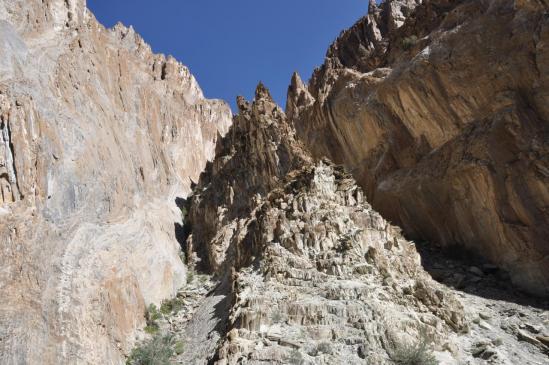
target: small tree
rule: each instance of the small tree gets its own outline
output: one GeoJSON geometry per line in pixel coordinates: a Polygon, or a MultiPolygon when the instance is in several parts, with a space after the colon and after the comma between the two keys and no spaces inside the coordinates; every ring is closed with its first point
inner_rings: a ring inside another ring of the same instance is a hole
{"type": "Polygon", "coordinates": [[[173,337],[170,335],[156,335],[150,340],[133,349],[126,362],[127,365],[170,365],[170,359],[174,353],[174,349],[175,343],[173,337]]]}

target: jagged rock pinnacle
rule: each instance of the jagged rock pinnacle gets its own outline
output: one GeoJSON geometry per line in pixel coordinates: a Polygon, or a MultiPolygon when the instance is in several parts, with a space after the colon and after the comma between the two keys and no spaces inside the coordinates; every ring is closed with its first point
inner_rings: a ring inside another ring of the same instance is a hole
{"type": "Polygon", "coordinates": [[[256,88],[255,95],[255,99],[256,101],[260,100],[264,100],[273,101],[271,94],[267,87],[260,81],[256,88]]]}
{"type": "Polygon", "coordinates": [[[376,7],[377,9],[377,4],[375,0],[369,0],[369,2],[368,13],[372,13],[372,12],[376,7]]]}
{"type": "Polygon", "coordinates": [[[294,72],[292,75],[291,82],[291,89],[294,90],[305,88],[305,86],[298,72],[294,72]]]}
{"type": "Polygon", "coordinates": [[[298,116],[300,108],[307,106],[313,103],[314,99],[309,92],[307,87],[297,72],[294,72],[292,76],[291,82],[288,88],[286,110],[286,114],[290,120],[298,116]]]}
{"type": "Polygon", "coordinates": [[[243,111],[249,110],[250,104],[250,102],[246,100],[243,96],[237,96],[236,100],[237,106],[240,112],[245,112],[243,111]]]}

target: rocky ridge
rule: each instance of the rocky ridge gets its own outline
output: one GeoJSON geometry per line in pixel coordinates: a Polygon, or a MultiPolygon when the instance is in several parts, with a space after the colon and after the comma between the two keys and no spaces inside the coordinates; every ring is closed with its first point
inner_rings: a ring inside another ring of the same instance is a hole
{"type": "Polygon", "coordinates": [[[445,247],[455,246],[477,252],[493,263],[510,272],[513,282],[529,292],[544,296],[549,293],[548,194],[548,110],[549,100],[548,5],[545,1],[469,0],[452,1],[442,0],[420,1],[387,0],[377,5],[372,0],[368,14],[340,36],[328,50],[325,63],[314,73],[307,86],[294,74],[288,93],[287,112],[295,126],[299,137],[318,159],[324,155],[337,163],[345,165],[364,189],[374,208],[403,229],[407,237],[432,242],[445,247]]]}
{"type": "MultiPolygon", "coordinates": [[[[366,201],[362,191],[346,170],[326,160],[314,161],[297,139],[288,120],[260,84],[252,104],[239,99],[240,112],[227,136],[218,142],[216,157],[201,177],[190,202],[188,250],[190,263],[214,275],[225,287],[226,300],[222,316],[207,302],[201,311],[220,321],[207,338],[196,339],[197,331],[175,330],[184,339],[203,342],[218,342],[216,353],[191,358],[195,364],[279,363],[312,364],[344,363],[397,364],[403,352],[425,346],[425,353],[444,364],[471,363],[511,364],[517,362],[541,364],[545,361],[547,348],[534,335],[526,333],[523,321],[506,313],[523,313],[529,322],[541,321],[540,333],[547,330],[546,312],[504,302],[499,303],[456,291],[448,282],[436,283],[424,269],[414,243],[405,239],[398,228],[385,221],[366,201]],[[522,345],[521,334],[533,340],[522,345]],[[262,171],[264,174],[246,174],[245,171],[262,171]],[[241,195],[248,189],[251,195],[241,195]],[[212,230],[216,235],[204,235],[212,230]],[[240,183],[232,185],[235,178],[240,183]]],[[[479,281],[463,276],[467,285],[479,281]]]]}
{"type": "Polygon", "coordinates": [[[120,24],[109,30],[98,23],[81,0],[61,0],[29,1],[9,0],[0,2],[0,247],[0,289],[3,294],[0,306],[0,364],[92,364],[121,363],[133,345],[135,331],[144,325],[144,306],[175,294],[184,283],[186,269],[179,258],[180,247],[175,237],[174,222],[180,221],[174,198],[188,194],[191,179],[197,179],[208,158],[213,157],[216,138],[226,132],[231,122],[231,111],[225,102],[205,99],[196,81],[188,69],[173,58],[153,54],[150,48],[135,31],[120,24]]]}

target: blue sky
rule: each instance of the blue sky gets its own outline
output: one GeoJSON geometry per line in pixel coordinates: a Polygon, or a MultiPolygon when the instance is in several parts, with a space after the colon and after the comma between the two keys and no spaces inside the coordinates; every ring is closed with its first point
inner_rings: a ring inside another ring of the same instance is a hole
{"type": "Polygon", "coordinates": [[[234,100],[237,95],[243,95],[251,100],[256,84],[261,80],[269,87],[276,101],[284,106],[288,84],[293,71],[298,71],[305,81],[309,78],[314,68],[322,63],[328,47],[343,29],[347,28],[367,12],[368,0],[279,0],[269,1],[247,0],[88,0],[88,5],[100,22],[109,27],[120,21],[126,25],[132,25],[152,47],[155,52],[170,54],[189,67],[197,79],[207,97],[225,99],[234,107],[234,100]]]}

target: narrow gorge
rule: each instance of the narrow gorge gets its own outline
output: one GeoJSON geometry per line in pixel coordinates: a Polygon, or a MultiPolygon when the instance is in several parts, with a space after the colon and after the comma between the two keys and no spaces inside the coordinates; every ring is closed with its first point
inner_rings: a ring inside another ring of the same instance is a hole
{"type": "Polygon", "coordinates": [[[548,364],[549,356],[549,6],[546,0],[370,0],[368,12],[329,46],[323,63],[306,83],[296,72],[290,79],[285,110],[274,101],[266,85],[259,82],[252,101],[238,96],[235,116],[225,101],[207,99],[190,70],[171,56],[157,55],[132,28],[119,24],[109,29],[100,24],[82,0],[0,0],[0,292],[0,364],[210,364],[225,365],[248,364],[548,364]]]}

